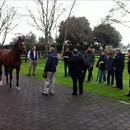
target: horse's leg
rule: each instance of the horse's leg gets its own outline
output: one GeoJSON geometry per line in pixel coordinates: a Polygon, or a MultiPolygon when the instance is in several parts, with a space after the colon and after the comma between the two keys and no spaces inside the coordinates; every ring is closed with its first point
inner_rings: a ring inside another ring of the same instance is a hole
{"type": "Polygon", "coordinates": [[[19,71],[20,70],[16,69],[16,86],[19,87],[19,71]]]}
{"type": "Polygon", "coordinates": [[[2,64],[0,64],[0,86],[2,86],[2,64]]]}
{"type": "Polygon", "coordinates": [[[12,68],[9,72],[10,76],[10,85],[9,83],[11,89],[12,87],[12,68]]]}
{"type": "Polygon", "coordinates": [[[5,70],[6,82],[8,86],[8,68],[5,66],[4,65],[5,70]]]}
{"type": "Polygon", "coordinates": [[[19,83],[19,75],[20,67],[18,67],[20,66],[16,67],[16,85],[18,90],[20,90],[19,83]]]}

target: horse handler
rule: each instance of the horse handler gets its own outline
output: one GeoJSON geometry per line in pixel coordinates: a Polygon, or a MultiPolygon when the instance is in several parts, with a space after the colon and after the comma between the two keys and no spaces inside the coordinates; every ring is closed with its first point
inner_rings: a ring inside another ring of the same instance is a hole
{"type": "Polygon", "coordinates": [[[38,54],[36,50],[36,45],[33,45],[32,50],[29,50],[28,54],[29,64],[29,71],[27,75],[28,76],[30,76],[31,74],[31,70],[32,72],[33,77],[34,75],[35,77],[35,72],[38,60],[38,54]]]}
{"type": "Polygon", "coordinates": [[[45,76],[44,88],[42,94],[44,95],[48,95],[49,94],[54,95],[55,91],[55,89],[54,91],[55,86],[54,82],[55,78],[56,67],[58,63],[58,60],[56,52],[54,47],[50,47],[47,59],[44,70],[43,74],[43,78],[45,76]]]}

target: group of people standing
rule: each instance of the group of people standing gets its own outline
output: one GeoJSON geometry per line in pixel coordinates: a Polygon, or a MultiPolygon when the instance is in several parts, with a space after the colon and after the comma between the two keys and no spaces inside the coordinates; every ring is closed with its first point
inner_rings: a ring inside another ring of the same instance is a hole
{"type": "MultiPolygon", "coordinates": [[[[80,53],[77,49],[73,49],[73,51],[70,51],[67,47],[62,55],[62,57],[64,61],[64,76],[66,77],[70,76],[72,78],[73,86],[73,90],[72,95],[78,95],[76,94],[82,95],[83,93],[83,83],[85,80],[86,72],[88,71],[87,83],[88,82],[90,82],[93,78],[93,74],[92,74],[95,61],[95,56],[93,48],[88,47],[84,54],[80,53]],[[79,93],[77,93],[78,87],[78,83],[79,85],[79,93]]],[[[125,59],[124,58],[124,54],[121,53],[120,49],[117,49],[114,51],[111,50],[107,51],[102,50],[100,54],[99,58],[96,64],[96,66],[98,69],[97,79],[97,83],[100,83],[104,82],[108,84],[106,85],[110,85],[113,86],[114,84],[114,78],[116,82],[116,87],[120,89],[123,89],[123,77],[124,63],[125,59]]],[[[42,92],[42,94],[47,95],[49,94],[54,95],[54,87],[55,87],[54,83],[56,68],[58,63],[58,59],[56,51],[54,47],[50,47],[45,65],[43,75],[45,78],[44,88],[42,92]]],[[[28,77],[31,73],[31,68],[33,77],[35,75],[35,71],[38,59],[37,51],[36,50],[36,46],[33,46],[32,50],[30,50],[28,54],[29,62],[29,70],[28,77]]]]}
{"type": "MultiPolygon", "coordinates": [[[[93,74],[92,74],[95,61],[95,55],[93,50],[91,49],[93,48],[89,48],[85,51],[84,55],[80,54],[77,49],[74,49],[72,52],[67,48],[63,54],[62,56],[64,60],[64,66],[65,76],[71,76],[71,77],[73,81],[73,95],[77,95],[77,80],[79,83],[79,95],[82,95],[83,93],[83,83],[85,80],[86,73],[88,70],[88,75],[87,82],[90,82],[93,78],[93,74]],[[68,70],[67,72],[67,68],[68,66],[68,70]]],[[[121,49],[116,49],[115,51],[111,50],[106,51],[104,50],[101,51],[99,58],[96,64],[97,69],[98,67],[97,79],[97,83],[100,83],[104,82],[108,85],[114,86],[114,79],[116,82],[116,87],[119,89],[123,89],[123,76],[124,64],[125,60],[124,55],[120,50],[121,49]]]]}
{"type": "Polygon", "coordinates": [[[79,83],[79,95],[82,95],[83,93],[83,83],[85,79],[86,72],[88,69],[88,83],[91,80],[92,76],[93,67],[95,59],[94,53],[93,52],[91,48],[89,48],[85,51],[85,55],[84,58],[80,52],[76,49],[75,49],[71,52],[67,47],[64,52],[62,56],[64,61],[64,73],[65,71],[64,76],[67,77],[65,76],[70,76],[72,78],[73,84],[73,90],[72,95],[77,95],[78,85],[79,83]]]}
{"type": "Polygon", "coordinates": [[[102,51],[101,53],[98,61],[96,67],[98,67],[99,70],[98,71],[97,80],[100,84],[103,80],[103,82],[107,82],[107,85],[109,85],[113,86],[114,84],[114,78],[116,82],[116,87],[120,89],[123,89],[123,73],[125,61],[124,54],[121,53],[120,49],[116,49],[115,51],[110,51],[112,50],[106,51],[108,52],[102,51]],[[107,73],[107,77],[106,75],[107,73]]]}

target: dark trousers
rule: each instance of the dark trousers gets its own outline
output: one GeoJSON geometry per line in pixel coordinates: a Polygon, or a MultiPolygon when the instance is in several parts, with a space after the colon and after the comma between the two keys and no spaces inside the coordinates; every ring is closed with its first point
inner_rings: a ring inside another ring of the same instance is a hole
{"type": "Polygon", "coordinates": [[[92,78],[92,75],[93,67],[88,66],[86,67],[85,67],[83,75],[83,79],[82,77],[83,81],[85,80],[86,73],[88,69],[88,80],[89,82],[92,78]]]}
{"type": "Polygon", "coordinates": [[[64,62],[64,75],[65,77],[69,76],[69,63],[65,61],[64,62]]]}
{"type": "Polygon", "coordinates": [[[77,94],[77,85],[79,82],[79,94],[83,94],[83,85],[82,76],[80,75],[76,76],[74,76],[72,77],[73,83],[73,93],[76,94],[77,94]],[[77,84],[77,82],[78,82],[78,83],[77,84]]]}
{"type": "Polygon", "coordinates": [[[115,84],[114,83],[114,70],[110,71],[107,71],[107,84],[109,85],[111,81],[111,85],[115,84]]]}
{"type": "Polygon", "coordinates": [[[123,75],[123,71],[117,70],[115,72],[116,83],[116,87],[122,89],[123,89],[123,81],[122,77],[123,75]]]}

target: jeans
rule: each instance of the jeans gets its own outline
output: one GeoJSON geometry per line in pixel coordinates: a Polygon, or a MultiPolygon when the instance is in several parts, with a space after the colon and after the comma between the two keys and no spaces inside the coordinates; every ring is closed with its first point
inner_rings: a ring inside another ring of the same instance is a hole
{"type": "Polygon", "coordinates": [[[101,84],[102,81],[102,77],[104,82],[105,80],[106,82],[106,70],[104,69],[99,69],[99,81],[101,84]]]}
{"type": "Polygon", "coordinates": [[[64,75],[65,77],[69,76],[69,66],[68,62],[65,62],[64,60],[64,75]]]}

